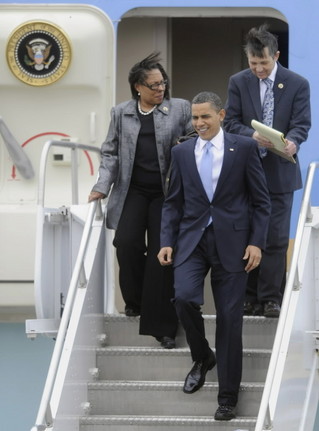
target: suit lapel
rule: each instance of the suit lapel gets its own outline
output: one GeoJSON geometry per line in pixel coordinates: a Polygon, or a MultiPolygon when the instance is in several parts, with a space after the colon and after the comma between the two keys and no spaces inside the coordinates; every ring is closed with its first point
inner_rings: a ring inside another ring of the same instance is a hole
{"type": "Polygon", "coordinates": [[[285,92],[287,84],[287,77],[285,71],[285,70],[279,63],[275,79],[273,88],[274,96],[274,100],[275,106],[278,104],[282,96],[285,92]]]}
{"type": "MultiPolygon", "coordinates": [[[[213,202],[218,193],[219,190],[227,179],[232,168],[236,157],[238,148],[236,140],[233,138],[228,136],[228,134],[224,132],[224,155],[221,172],[217,183],[213,198],[213,202]]],[[[185,155],[184,162],[187,167],[187,175],[194,180],[196,187],[201,194],[208,200],[206,192],[204,188],[197,168],[194,151],[197,138],[194,138],[187,147],[187,151],[185,151],[185,155]]],[[[178,145],[187,145],[185,142],[178,145]]]]}
{"type": "Polygon", "coordinates": [[[197,168],[195,156],[195,147],[197,140],[197,138],[193,138],[189,143],[189,145],[185,143],[178,144],[181,145],[187,145],[187,151],[185,151],[185,155],[184,162],[186,167],[187,165],[187,175],[194,180],[196,189],[203,194],[206,198],[208,201],[208,198],[200,177],[200,175],[197,168]]]}
{"type": "Polygon", "coordinates": [[[227,179],[232,168],[236,157],[238,148],[235,139],[230,139],[225,132],[224,135],[224,155],[222,167],[221,171],[216,187],[214,194],[213,201],[218,194],[219,190],[223,185],[223,184],[227,179]]]}
{"type": "Polygon", "coordinates": [[[251,99],[253,105],[256,113],[257,115],[257,119],[258,121],[262,121],[262,110],[261,105],[260,92],[259,79],[249,71],[250,72],[248,76],[247,77],[247,86],[251,99]]]}
{"type": "MultiPolygon", "coordinates": [[[[258,121],[262,122],[262,109],[261,105],[260,94],[259,79],[248,69],[248,74],[246,78],[247,86],[248,91],[257,116],[258,121]]],[[[274,94],[274,100],[275,106],[278,104],[282,96],[285,92],[287,85],[287,77],[285,72],[285,68],[283,68],[278,62],[278,67],[274,84],[273,88],[274,94]]]]}

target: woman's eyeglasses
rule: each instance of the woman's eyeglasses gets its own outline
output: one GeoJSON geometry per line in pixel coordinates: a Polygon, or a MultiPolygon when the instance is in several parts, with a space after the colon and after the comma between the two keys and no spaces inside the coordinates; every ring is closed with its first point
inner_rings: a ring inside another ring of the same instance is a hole
{"type": "Polygon", "coordinates": [[[169,80],[162,80],[162,81],[158,83],[151,84],[145,83],[147,82],[142,83],[142,85],[150,89],[151,90],[155,91],[159,89],[161,87],[165,87],[167,85],[168,81],[169,80]]]}

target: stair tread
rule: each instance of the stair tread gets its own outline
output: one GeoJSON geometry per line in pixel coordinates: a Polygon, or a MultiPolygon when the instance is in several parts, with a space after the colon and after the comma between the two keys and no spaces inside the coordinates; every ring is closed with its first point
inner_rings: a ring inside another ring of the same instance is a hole
{"type": "MultiPolygon", "coordinates": [[[[217,421],[211,416],[155,416],[137,415],[133,416],[129,415],[92,415],[88,416],[84,416],[80,417],[80,423],[83,424],[101,423],[105,422],[112,423],[141,423],[145,424],[150,423],[164,423],[168,425],[176,423],[184,424],[191,423],[198,424],[209,423],[221,423],[221,421],[217,421]]],[[[237,417],[228,423],[237,423],[250,425],[256,423],[256,417],[244,417],[240,416],[242,417],[237,417]]]]}
{"type": "MultiPolygon", "coordinates": [[[[191,363],[190,350],[186,342],[184,332],[180,326],[176,338],[178,347],[174,349],[164,349],[155,342],[153,337],[144,337],[138,334],[139,317],[128,317],[123,314],[105,315],[106,340],[109,344],[96,348],[96,364],[101,380],[90,381],[87,386],[91,408],[90,414],[81,416],[80,423],[85,431],[93,429],[104,431],[108,429],[115,431],[126,429],[151,431],[155,426],[158,430],[190,428],[202,431],[214,428],[226,431],[237,429],[254,430],[257,419],[258,406],[264,387],[264,378],[258,379],[259,373],[268,362],[272,352],[271,341],[278,319],[267,319],[263,317],[245,316],[246,337],[251,336],[253,341],[243,349],[243,356],[248,371],[243,377],[237,411],[240,416],[230,421],[216,421],[213,416],[218,405],[216,400],[210,401],[212,394],[217,394],[219,388],[215,370],[209,375],[196,400],[184,395],[182,391],[184,383],[184,370],[188,369],[191,363]],[[122,411],[118,406],[118,402],[125,402],[130,406],[122,411]],[[256,339],[261,331],[265,337],[256,339]],[[173,403],[180,403],[182,399],[183,404],[176,407],[173,403]],[[170,372],[165,367],[171,363],[170,372]],[[154,399],[159,401],[154,408],[154,399]],[[164,373],[160,370],[164,367],[164,373]],[[134,374],[130,373],[133,368],[134,374]]],[[[208,326],[207,336],[211,337],[212,347],[214,344],[214,326],[216,322],[216,315],[204,315],[205,322],[208,326]]]]}
{"type": "MultiPolygon", "coordinates": [[[[190,354],[190,349],[187,347],[178,348],[170,349],[163,349],[162,347],[142,346],[108,346],[104,347],[99,347],[96,349],[97,353],[102,354],[102,353],[109,354],[115,354],[123,352],[136,353],[138,354],[143,353],[148,353],[149,355],[153,355],[168,356],[166,355],[175,356],[183,356],[186,354],[190,354]]],[[[272,349],[261,349],[243,348],[243,356],[256,355],[265,355],[267,356],[271,354],[272,349]]]]}
{"type": "MultiPolygon", "coordinates": [[[[272,325],[277,323],[278,322],[278,318],[270,318],[262,316],[243,316],[243,321],[247,323],[253,323],[268,324],[272,325]]],[[[106,321],[139,321],[141,317],[137,316],[133,316],[131,317],[121,313],[119,314],[105,314],[104,316],[106,321]]],[[[202,315],[206,323],[211,321],[214,322],[216,321],[216,315],[207,315],[202,315]]]]}
{"type": "MultiPolygon", "coordinates": [[[[140,381],[114,380],[101,380],[103,381],[89,382],[88,384],[88,388],[100,388],[107,387],[109,388],[122,386],[128,388],[146,387],[149,388],[161,388],[159,387],[168,388],[166,387],[176,388],[180,389],[184,383],[183,381],[146,381],[148,380],[143,381],[139,380],[140,381]]],[[[262,390],[265,384],[258,382],[242,382],[241,385],[240,390],[255,389],[262,390]]],[[[214,388],[218,387],[218,382],[205,382],[204,388],[214,388]]]]}

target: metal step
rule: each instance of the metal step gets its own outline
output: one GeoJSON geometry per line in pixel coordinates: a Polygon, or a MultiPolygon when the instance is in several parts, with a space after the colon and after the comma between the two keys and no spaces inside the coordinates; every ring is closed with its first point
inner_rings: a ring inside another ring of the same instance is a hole
{"type": "Polygon", "coordinates": [[[138,417],[134,416],[108,416],[103,415],[97,416],[80,417],[80,423],[81,431],[169,431],[239,431],[254,431],[256,420],[255,418],[237,418],[230,421],[215,421],[212,416],[199,418],[190,416],[178,417],[171,417],[167,416],[163,417],[143,416],[138,417]]]}
{"type": "MultiPolygon", "coordinates": [[[[193,394],[186,394],[182,392],[183,382],[152,382],[104,381],[89,383],[88,388],[88,399],[92,407],[90,413],[94,415],[118,415],[123,414],[133,416],[147,415],[204,416],[212,416],[218,406],[217,401],[218,387],[218,383],[205,383],[201,390],[193,394]]],[[[239,401],[237,408],[237,415],[246,417],[253,416],[257,416],[258,410],[262,395],[263,385],[243,383],[240,388],[239,401]]]]}
{"type": "MultiPolygon", "coordinates": [[[[186,375],[189,371],[192,365],[189,348],[181,348],[169,350],[157,347],[108,347],[97,349],[97,353],[96,364],[99,371],[99,378],[102,380],[110,380],[153,381],[159,380],[170,381],[184,381],[186,375]]],[[[242,380],[248,382],[264,382],[270,358],[271,350],[262,349],[245,349],[243,355],[243,371],[242,380]]],[[[215,367],[212,371],[208,371],[206,380],[212,382],[217,380],[215,367]]]]}
{"type": "MultiPolygon", "coordinates": [[[[139,317],[127,317],[121,313],[116,315],[108,315],[105,317],[106,339],[107,346],[141,346],[158,347],[158,343],[152,336],[143,336],[139,335],[139,317]]],[[[254,317],[244,316],[243,337],[243,342],[244,348],[265,349],[271,349],[278,321],[278,319],[273,319],[262,317],[254,317]]],[[[215,343],[215,330],[216,316],[212,316],[204,315],[206,333],[207,339],[213,347],[215,343]]],[[[177,347],[186,347],[187,344],[183,329],[179,327],[176,339],[176,343],[177,347]]]]}
{"type": "MultiPolygon", "coordinates": [[[[169,350],[163,349],[153,337],[139,335],[139,318],[122,315],[106,315],[105,320],[105,334],[100,336],[103,347],[96,349],[96,366],[95,375],[96,381],[88,383],[88,397],[85,414],[88,415],[80,418],[80,431],[213,431],[254,431],[275,332],[278,320],[261,317],[245,317],[243,332],[244,353],[243,358],[243,373],[237,409],[238,418],[230,421],[215,421],[213,417],[216,409],[218,388],[216,367],[207,373],[205,385],[197,392],[191,395],[182,393],[184,380],[192,365],[189,347],[186,342],[184,331],[180,327],[176,338],[177,348],[169,350]]],[[[216,316],[204,316],[207,337],[212,347],[214,343],[216,316]]]]}

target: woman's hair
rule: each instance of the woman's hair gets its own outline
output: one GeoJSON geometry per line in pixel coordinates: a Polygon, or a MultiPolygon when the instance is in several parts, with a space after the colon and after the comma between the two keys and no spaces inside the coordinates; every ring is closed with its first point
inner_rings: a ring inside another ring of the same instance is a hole
{"type": "Polygon", "coordinates": [[[144,59],[134,65],[131,69],[129,73],[128,79],[130,86],[131,91],[133,99],[138,99],[138,93],[135,88],[135,84],[144,84],[147,78],[148,72],[154,69],[158,69],[161,73],[163,77],[163,80],[167,81],[167,85],[166,85],[164,94],[164,98],[169,99],[170,97],[169,91],[170,85],[168,76],[162,65],[159,63],[161,60],[159,56],[161,54],[158,52],[153,52],[148,56],[144,59]]]}

